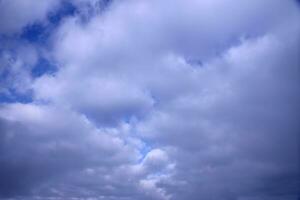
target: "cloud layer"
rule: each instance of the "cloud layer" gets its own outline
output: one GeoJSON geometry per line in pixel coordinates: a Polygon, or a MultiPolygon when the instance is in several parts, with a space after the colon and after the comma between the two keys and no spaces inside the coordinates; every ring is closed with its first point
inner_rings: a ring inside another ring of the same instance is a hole
{"type": "Polygon", "coordinates": [[[161,1],[136,0],[116,1],[46,1],[39,3],[27,0],[23,2],[15,1],[0,1],[0,40],[3,44],[0,48],[0,199],[46,199],[165,200],[201,199],[216,200],[295,200],[299,198],[300,173],[299,169],[300,67],[300,12],[298,2],[290,0],[242,1],[225,0],[161,1]],[[33,24],[41,25],[48,33],[43,44],[19,38],[23,31],[33,24]],[[63,15],[60,10],[68,5],[75,11],[63,15]],[[49,14],[63,18],[57,22],[50,21],[49,14]],[[41,70],[38,76],[33,71],[37,69],[41,70]],[[48,70],[49,66],[54,66],[52,70],[48,70]]]}

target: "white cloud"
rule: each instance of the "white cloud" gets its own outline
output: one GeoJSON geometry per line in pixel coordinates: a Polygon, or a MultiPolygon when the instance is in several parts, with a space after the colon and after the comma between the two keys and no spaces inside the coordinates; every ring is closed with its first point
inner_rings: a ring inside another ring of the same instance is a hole
{"type": "MultiPolygon", "coordinates": [[[[53,48],[50,52],[59,70],[51,75],[44,75],[30,82],[34,95],[33,103],[26,104],[3,104],[0,108],[0,130],[5,133],[0,137],[0,143],[7,145],[0,152],[7,155],[0,159],[5,173],[16,174],[9,185],[0,191],[8,196],[14,194],[23,195],[25,191],[43,196],[109,199],[172,199],[242,199],[296,197],[298,189],[299,162],[298,153],[299,126],[297,122],[300,111],[298,103],[300,99],[299,86],[299,22],[300,13],[295,1],[261,1],[237,2],[232,0],[218,1],[145,1],[113,1],[108,8],[101,13],[88,11],[95,1],[89,4],[78,1],[79,5],[87,6],[75,16],[65,19],[51,38],[53,48]],[[30,182],[27,189],[15,183],[25,165],[27,177],[30,182]],[[86,10],[89,15],[86,21],[82,20],[82,12],[86,10]],[[15,159],[18,164],[14,169],[15,159]],[[43,170],[36,172],[42,166],[43,170]]],[[[21,53],[24,60],[34,61],[34,55],[21,53]]]]}

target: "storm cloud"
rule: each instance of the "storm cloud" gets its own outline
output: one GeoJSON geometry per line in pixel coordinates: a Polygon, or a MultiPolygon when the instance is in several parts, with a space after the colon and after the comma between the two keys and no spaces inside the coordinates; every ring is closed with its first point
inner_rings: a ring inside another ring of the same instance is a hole
{"type": "Polygon", "coordinates": [[[141,0],[109,1],[99,0],[13,1],[0,1],[0,199],[19,199],[32,200],[36,199],[175,200],[299,200],[300,184],[299,142],[300,126],[300,6],[298,1],[288,0],[243,1],[223,0],[194,0],[190,1],[174,0],[158,1],[141,0]]]}

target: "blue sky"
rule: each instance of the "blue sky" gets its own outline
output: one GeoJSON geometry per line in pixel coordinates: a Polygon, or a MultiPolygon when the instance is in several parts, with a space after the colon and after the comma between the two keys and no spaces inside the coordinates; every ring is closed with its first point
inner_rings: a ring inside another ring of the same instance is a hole
{"type": "Polygon", "coordinates": [[[0,199],[7,200],[62,200],[200,200],[299,200],[300,170],[299,156],[300,80],[300,11],[299,0],[257,0],[247,1],[221,0],[150,0],[42,0],[1,0],[0,5],[0,199]]]}

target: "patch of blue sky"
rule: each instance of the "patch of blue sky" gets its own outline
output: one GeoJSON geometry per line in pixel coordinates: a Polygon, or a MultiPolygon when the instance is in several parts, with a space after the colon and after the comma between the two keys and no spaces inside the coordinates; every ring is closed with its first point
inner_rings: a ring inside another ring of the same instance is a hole
{"type": "Polygon", "coordinates": [[[54,74],[57,70],[57,66],[53,63],[51,63],[48,59],[41,57],[40,57],[36,65],[32,68],[31,73],[32,77],[36,78],[41,76],[45,74],[54,74]]]}
{"type": "Polygon", "coordinates": [[[22,32],[20,35],[20,39],[27,41],[31,43],[45,44],[49,38],[52,32],[56,29],[63,19],[69,16],[73,16],[75,15],[77,10],[75,6],[68,1],[63,1],[58,9],[48,13],[47,20],[46,22],[42,23],[43,22],[38,22],[31,24],[30,24],[23,28],[22,32]]]}
{"type": "Polygon", "coordinates": [[[33,97],[31,92],[29,92],[22,94],[11,88],[10,88],[5,92],[0,92],[0,104],[7,103],[28,103],[33,102],[33,97]]]}
{"type": "Polygon", "coordinates": [[[142,163],[142,162],[150,151],[152,150],[152,146],[150,142],[143,141],[144,143],[143,147],[140,149],[139,150],[139,154],[140,152],[141,156],[138,161],[139,164],[142,163]]]}
{"type": "Polygon", "coordinates": [[[24,28],[20,36],[20,39],[32,43],[45,43],[47,40],[50,34],[52,28],[41,23],[35,23],[24,27],[24,28]]]}
{"type": "MultiPolygon", "coordinates": [[[[62,2],[59,8],[49,13],[48,12],[47,21],[43,23],[41,22],[37,22],[33,24],[29,24],[28,26],[24,27],[19,37],[14,39],[17,40],[25,41],[33,45],[37,45],[43,48],[48,48],[48,42],[49,38],[59,25],[64,18],[75,15],[77,11],[76,7],[68,1],[62,1],[62,2]]],[[[33,78],[39,77],[45,74],[52,74],[56,72],[57,68],[50,60],[46,58],[41,55],[39,55],[38,61],[35,66],[32,67],[31,74],[33,78]]]]}
{"type": "Polygon", "coordinates": [[[69,1],[63,1],[61,4],[60,8],[54,12],[50,12],[48,15],[48,19],[51,24],[57,25],[66,17],[70,16],[74,16],[78,11],[76,7],[69,1]]]}
{"type": "Polygon", "coordinates": [[[0,71],[0,104],[3,103],[17,103],[15,102],[24,103],[28,103],[33,101],[32,93],[31,91],[27,91],[23,93],[18,92],[18,91],[11,86],[9,80],[10,77],[9,72],[8,70],[4,68],[4,69],[0,71]]]}

